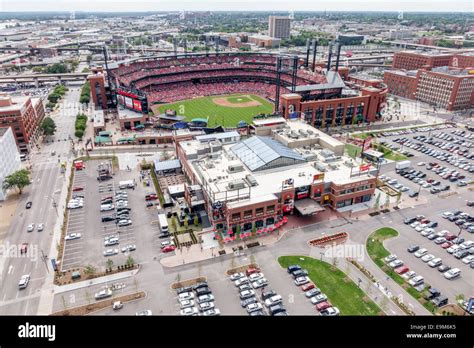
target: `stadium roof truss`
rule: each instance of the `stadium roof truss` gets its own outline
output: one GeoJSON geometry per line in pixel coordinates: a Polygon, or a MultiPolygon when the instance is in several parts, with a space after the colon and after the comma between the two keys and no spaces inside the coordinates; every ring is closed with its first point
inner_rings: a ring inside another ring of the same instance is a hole
{"type": "Polygon", "coordinates": [[[231,147],[231,151],[252,171],[258,171],[268,169],[281,167],[295,164],[305,162],[305,159],[300,155],[291,149],[273,139],[268,137],[254,136],[239,143],[231,147]]]}

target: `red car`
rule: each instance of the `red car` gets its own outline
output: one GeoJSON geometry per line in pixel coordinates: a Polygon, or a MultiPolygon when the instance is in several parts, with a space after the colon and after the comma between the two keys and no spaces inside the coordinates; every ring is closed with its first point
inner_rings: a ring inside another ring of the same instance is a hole
{"type": "Polygon", "coordinates": [[[454,243],[447,241],[449,242],[446,242],[442,244],[441,245],[442,248],[445,249],[446,249],[452,246],[453,244],[454,243]]]}
{"type": "Polygon", "coordinates": [[[319,303],[315,306],[316,310],[321,311],[326,309],[330,307],[332,307],[332,306],[329,301],[324,301],[319,303]]]}
{"type": "Polygon", "coordinates": [[[146,201],[155,200],[157,199],[157,195],[155,194],[147,194],[145,197],[145,199],[146,201]]]}
{"type": "Polygon", "coordinates": [[[260,268],[258,268],[254,267],[256,268],[248,268],[246,271],[246,275],[248,276],[255,273],[259,273],[261,272],[260,268]]]}
{"type": "Polygon", "coordinates": [[[449,233],[445,235],[444,238],[448,241],[450,241],[456,238],[456,235],[449,233]]]}
{"type": "Polygon", "coordinates": [[[405,266],[401,266],[403,267],[399,267],[395,269],[395,271],[397,274],[401,274],[400,275],[405,273],[409,271],[409,268],[405,266]]]}
{"type": "Polygon", "coordinates": [[[313,283],[309,283],[301,286],[301,290],[305,292],[314,288],[315,288],[315,284],[313,283]]]}
{"type": "Polygon", "coordinates": [[[177,248],[173,245],[169,245],[167,246],[166,246],[161,249],[162,251],[162,252],[166,253],[174,251],[177,248]]]}
{"type": "Polygon", "coordinates": [[[28,243],[22,243],[20,249],[20,253],[23,254],[27,252],[28,247],[28,243]]]}
{"type": "Polygon", "coordinates": [[[85,188],[81,187],[74,187],[72,191],[74,192],[81,191],[85,188]]]}

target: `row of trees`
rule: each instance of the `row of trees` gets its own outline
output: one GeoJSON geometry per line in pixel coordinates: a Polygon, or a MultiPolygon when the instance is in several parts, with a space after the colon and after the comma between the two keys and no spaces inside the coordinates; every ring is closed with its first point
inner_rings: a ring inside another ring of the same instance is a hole
{"type": "Polygon", "coordinates": [[[90,102],[90,83],[88,82],[86,82],[83,86],[81,90],[80,99],[80,103],[87,104],[90,102]]]}
{"type": "Polygon", "coordinates": [[[57,85],[48,97],[48,102],[46,106],[50,108],[54,108],[61,98],[65,95],[68,90],[68,88],[62,85],[57,85]]]}
{"type": "Polygon", "coordinates": [[[80,113],[76,116],[75,127],[75,136],[81,139],[83,136],[87,126],[87,121],[88,119],[86,115],[80,113]]]}

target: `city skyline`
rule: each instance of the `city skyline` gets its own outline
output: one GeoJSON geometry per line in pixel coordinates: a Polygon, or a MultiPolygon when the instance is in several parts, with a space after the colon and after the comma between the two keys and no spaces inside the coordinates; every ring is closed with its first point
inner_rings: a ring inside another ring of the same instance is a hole
{"type": "Polygon", "coordinates": [[[282,0],[262,0],[257,3],[249,0],[237,1],[233,0],[227,1],[206,0],[197,2],[188,0],[180,0],[176,1],[168,0],[161,1],[145,0],[134,2],[122,0],[99,0],[92,3],[85,0],[78,0],[73,2],[66,0],[45,0],[40,3],[32,0],[19,1],[9,0],[0,1],[0,11],[9,12],[56,11],[87,11],[110,12],[113,6],[113,12],[171,11],[290,11],[300,9],[307,11],[376,11],[433,12],[473,12],[474,8],[473,2],[468,0],[459,0],[448,3],[440,0],[417,2],[404,0],[391,4],[382,4],[375,0],[367,0],[358,2],[345,0],[336,0],[330,3],[321,4],[308,0],[299,1],[297,6],[282,0]]]}

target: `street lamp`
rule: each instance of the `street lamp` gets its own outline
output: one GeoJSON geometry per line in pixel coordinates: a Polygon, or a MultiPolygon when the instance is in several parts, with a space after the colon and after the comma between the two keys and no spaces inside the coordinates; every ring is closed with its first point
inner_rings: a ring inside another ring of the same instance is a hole
{"type": "Polygon", "coordinates": [[[358,288],[360,288],[360,283],[361,285],[362,279],[361,278],[358,278],[358,288]]]}
{"type": "Polygon", "coordinates": [[[320,252],[320,261],[322,261],[324,254],[324,252],[320,252]]]}
{"type": "Polygon", "coordinates": [[[59,214],[57,208],[57,204],[54,198],[54,197],[47,195],[46,197],[52,200],[52,204],[55,209],[55,211],[58,218],[59,216],[59,214]]]}
{"type": "Polygon", "coordinates": [[[416,201],[418,201],[420,192],[421,190],[422,184],[419,184],[419,187],[416,198],[416,201]]]}

